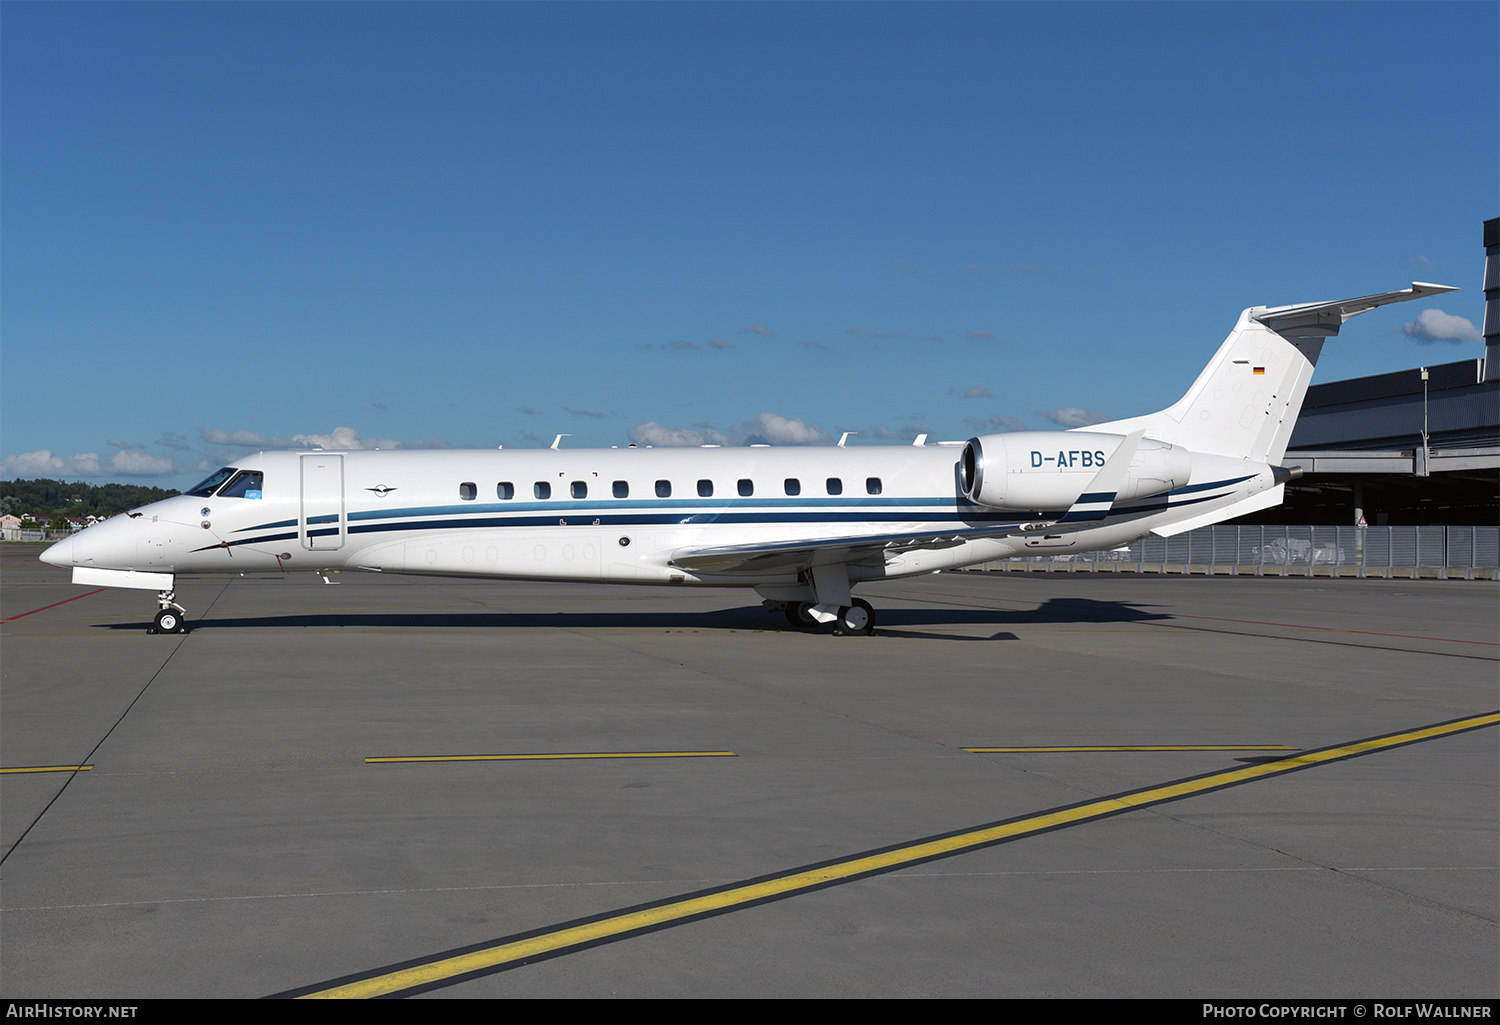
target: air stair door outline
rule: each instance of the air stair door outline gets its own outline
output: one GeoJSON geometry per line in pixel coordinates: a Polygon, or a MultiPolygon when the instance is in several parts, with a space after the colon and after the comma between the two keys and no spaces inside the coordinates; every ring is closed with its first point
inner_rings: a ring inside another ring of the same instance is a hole
{"type": "Polygon", "coordinates": [[[298,523],[298,534],[302,547],[309,551],[333,551],[343,547],[347,528],[344,503],[343,460],[342,454],[301,455],[301,504],[298,523]]]}

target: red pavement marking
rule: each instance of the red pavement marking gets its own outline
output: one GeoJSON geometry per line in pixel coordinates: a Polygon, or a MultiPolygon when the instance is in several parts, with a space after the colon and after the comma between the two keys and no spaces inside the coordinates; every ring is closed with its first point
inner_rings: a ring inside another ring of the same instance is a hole
{"type": "Polygon", "coordinates": [[[5,618],[1,622],[7,622],[21,618],[65,604],[69,602],[95,594],[100,593],[107,588],[100,588],[95,590],[78,595],[35,609],[5,618]]]}

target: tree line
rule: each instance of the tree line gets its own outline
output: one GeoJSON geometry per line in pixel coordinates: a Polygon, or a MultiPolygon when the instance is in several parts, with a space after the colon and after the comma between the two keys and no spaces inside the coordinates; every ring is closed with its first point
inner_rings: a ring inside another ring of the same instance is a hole
{"type": "Polygon", "coordinates": [[[40,523],[46,523],[60,516],[79,518],[94,516],[104,518],[179,494],[179,491],[147,486],[115,483],[93,484],[40,478],[34,479],[0,480],[0,514],[12,514],[33,519],[40,523]]]}

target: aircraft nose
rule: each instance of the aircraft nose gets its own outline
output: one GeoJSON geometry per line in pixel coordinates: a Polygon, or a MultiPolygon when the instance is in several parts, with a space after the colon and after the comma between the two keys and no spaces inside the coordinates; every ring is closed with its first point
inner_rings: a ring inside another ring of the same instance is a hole
{"type": "Polygon", "coordinates": [[[41,561],[55,566],[68,567],[76,564],[75,556],[76,542],[75,537],[68,537],[50,546],[38,556],[41,561]]]}

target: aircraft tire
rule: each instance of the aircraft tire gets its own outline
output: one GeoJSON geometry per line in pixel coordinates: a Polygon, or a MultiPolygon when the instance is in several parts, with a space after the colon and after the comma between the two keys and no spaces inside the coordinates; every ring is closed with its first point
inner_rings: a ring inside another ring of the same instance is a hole
{"type": "Polygon", "coordinates": [[[873,632],[875,621],[875,615],[872,606],[862,599],[853,599],[854,605],[840,608],[836,624],[838,634],[849,636],[867,636],[873,632]]]}
{"type": "Polygon", "coordinates": [[[805,602],[788,602],[785,608],[785,614],[789,624],[796,628],[805,629],[816,627],[818,623],[808,613],[814,602],[803,601],[805,602]]]}
{"type": "Polygon", "coordinates": [[[156,632],[163,633],[176,633],[185,632],[183,626],[182,615],[174,609],[163,609],[157,613],[154,622],[156,632]]]}

